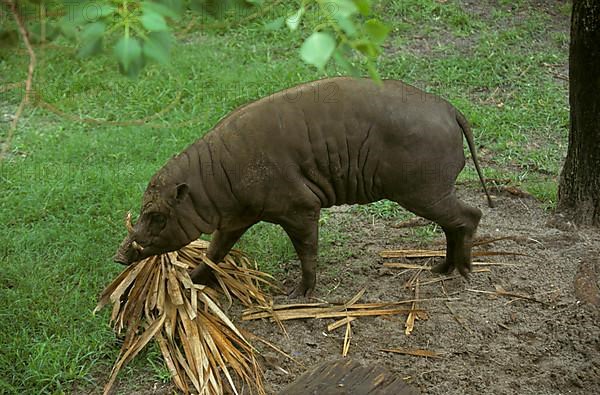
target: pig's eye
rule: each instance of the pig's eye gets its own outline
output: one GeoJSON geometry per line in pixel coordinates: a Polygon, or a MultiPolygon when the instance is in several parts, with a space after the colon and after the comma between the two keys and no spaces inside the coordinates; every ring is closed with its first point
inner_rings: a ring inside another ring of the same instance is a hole
{"type": "Polygon", "coordinates": [[[157,213],[153,213],[150,217],[150,224],[152,231],[154,234],[158,233],[165,227],[166,223],[166,218],[163,214],[157,213]]]}

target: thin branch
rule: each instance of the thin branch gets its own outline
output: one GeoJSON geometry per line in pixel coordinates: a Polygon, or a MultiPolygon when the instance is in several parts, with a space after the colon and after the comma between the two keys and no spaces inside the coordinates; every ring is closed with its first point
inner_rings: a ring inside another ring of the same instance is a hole
{"type": "Polygon", "coordinates": [[[479,293],[497,296],[511,297],[519,299],[526,300],[542,304],[547,304],[546,302],[542,301],[530,296],[506,291],[500,288],[495,291],[490,291],[474,289],[465,289],[466,291],[475,293],[479,293]]]}
{"type": "Polygon", "coordinates": [[[33,83],[33,78],[36,62],[36,57],[32,46],[23,20],[17,9],[17,6],[14,0],[2,0],[5,5],[9,8],[14,18],[23,41],[27,49],[29,56],[29,62],[27,79],[25,82],[25,93],[15,113],[12,121],[9,127],[5,142],[0,152],[0,161],[2,161],[10,148],[11,143],[20,118],[26,105],[29,103],[29,98],[33,83]]]}

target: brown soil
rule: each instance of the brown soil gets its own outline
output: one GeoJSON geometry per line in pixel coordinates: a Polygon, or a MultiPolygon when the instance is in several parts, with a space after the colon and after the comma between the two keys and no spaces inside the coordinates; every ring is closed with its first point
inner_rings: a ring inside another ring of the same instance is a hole
{"type": "MultiPolygon", "coordinates": [[[[426,394],[600,394],[600,306],[592,304],[598,300],[598,258],[600,251],[600,234],[593,230],[576,228],[542,210],[535,200],[515,197],[498,197],[496,209],[487,208],[477,192],[463,188],[461,195],[465,201],[481,208],[484,213],[478,232],[480,238],[517,236],[517,240],[500,241],[481,248],[522,253],[528,256],[478,258],[477,261],[515,263],[519,267],[491,267],[489,272],[472,274],[470,282],[457,278],[420,287],[421,298],[461,298],[451,302],[423,302],[419,306],[427,311],[427,320],[417,320],[412,335],[404,334],[405,315],[391,318],[360,318],[352,323],[353,334],[349,355],[366,365],[379,364],[399,375],[426,394]],[[401,347],[428,349],[442,354],[443,358],[437,359],[391,354],[380,349],[401,347]],[[467,289],[494,291],[497,285],[508,291],[531,296],[544,303],[472,292],[467,289]]],[[[332,212],[326,226],[334,226],[351,238],[342,242],[339,251],[352,250],[339,258],[327,254],[321,260],[317,297],[331,301],[347,301],[363,287],[368,288],[361,301],[396,301],[414,298],[414,291],[404,286],[415,272],[400,274],[400,269],[385,269],[377,253],[383,249],[422,247],[422,243],[412,237],[410,229],[394,229],[392,221],[374,219],[346,208],[338,208],[332,212]]],[[[286,321],[287,337],[272,323],[266,320],[240,323],[243,327],[276,344],[308,368],[326,359],[338,358],[342,348],[344,328],[327,334],[326,326],[335,320],[313,320],[286,321]]],[[[270,393],[275,393],[299,376],[305,369],[274,352],[260,347],[267,357],[266,378],[270,393]]],[[[296,263],[291,261],[289,278],[295,281],[298,274],[296,263]]],[[[422,282],[440,277],[424,271],[419,277],[422,282]]],[[[442,235],[427,245],[434,249],[444,242],[442,235]]],[[[285,296],[275,298],[277,303],[290,303],[285,296]]]]}
{"type": "MultiPolygon", "coordinates": [[[[600,394],[600,233],[593,229],[581,229],[545,211],[534,199],[506,194],[495,196],[496,208],[488,208],[480,192],[461,184],[459,191],[460,198],[485,212],[478,230],[478,239],[515,236],[514,240],[505,240],[475,248],[522,253],[527,256],[476,257],[475,261],[512,263],[519,266],[491,267],[489,272],[471,274],[470,283],[460,277],[420,287],[420,298],[460,298],[451,302],[433,301],[418,304],[428,313],[426,319],[416,321],[412,335],[404,334],[406,315],[383,318],[364,317],[353,321],[349,356],[367,366],[377,365],[386,368],[426,394],[538,394],[600,394]],[[434,351],[443,356],[437,359],[386,353],[383,348],[416,348],[434,351]],[[530,296],[541,302],[472,292],[468,289],[494,292],[498,285],[507,291],[530,296]]],[[[438,248],[444,245],[443,233],[425,239],[412,229],[393,228],[396,221],[374,218],[349,207],[330,208],[323,230],[341,234],[343,239],[328,245],[322,242],[316,299],[334,302],[347,301],[363,287],[368,289],[360,301],[369,302],[406,300],[414,298],[414,289],[405,286],[415,271],[402,274],[400,269],[385,268],[378,252],[384,249],[419,248],[438,248]]],[[[343,327],[328,334],[326,327],[335,319],[286,321],[287,338],[276,325],[268,320],[245,322],[239,320],[241,308],[235,305],[229,314],[239,326],[271,342],[296,359],[302,367],[259,343],[254,343],[262,353],[268,394],[276,394],[308,369],[323,361],[340,358],[344,336],[343,327]]],[[[172,394],[174,389],[172,385],[157,382],[149,375],[133,381],[125,380],[117,385],[117,392],[131,394],[172,394]]],[[[296,281],[299,275],[298,260],[285,263],[286,276],[277,280],[296,281]]],[[[423,271],[419,276],[421,283],[440,276],[423,271]]],[[[304,302],[277,295],[276,303],[304,302]]],[[[410,262],[426,264],[433,263],[423,259],[410,262]]]]}

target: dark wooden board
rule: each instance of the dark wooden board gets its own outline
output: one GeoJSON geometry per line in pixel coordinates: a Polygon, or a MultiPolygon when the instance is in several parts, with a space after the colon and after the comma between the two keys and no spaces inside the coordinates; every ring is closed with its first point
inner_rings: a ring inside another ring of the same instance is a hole
{"type": "Polygon", "coordinates": [[[279,393],[279,395],[419,395],[420,391],[408,385],[399,377],[391,373],[384,368],[379,366],[366,367],[350,359],[340,359],[342,360],[327,361],[304,373],[295,381],[279,393]]]}

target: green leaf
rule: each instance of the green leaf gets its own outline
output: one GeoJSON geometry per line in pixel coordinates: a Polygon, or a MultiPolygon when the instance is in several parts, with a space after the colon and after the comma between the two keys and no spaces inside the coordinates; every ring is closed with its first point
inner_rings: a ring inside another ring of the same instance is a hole
{"type": "Polygon", "coordinates": [[[95,22],[86,25],[81,34],[81,44],[78,52],[78,56],[82,58],[91,56],[101,51],[102,49],[102,38],[105,32],[106,25],[101,22],[95,22]]]}
{"type": "Polygon", "coordinates": [[[139,41],[135,38],[128,36],[122,36],[117,43],[114,48],[114,53],[123,69],[127,74],[129,72],[130,66],[135,66],[139,61],[142,56],[142,50],[139,41]]]}
{"type": "Polygon", "coordinates": [[[373,43],[369,41],[363,40],[359,40],[354,43],[355,48],[364,55],[369,58],[374,58],[378,56],[379,52],[379,50],[377,46],[373,43]]]}
{"type": "Polygon", "coordinates": [[[360,76],[360,70],[353,65],[348,59],[346,52],[339,47],[335,51],[333,55],[335,62],[349,74],[356,77],[360,76]]]}
{"type": "Polygon", "coordinates": [[[161,64],[166,64],[169,60],[169,50],[171,39],[170,33],[165,32],[154,32],[149,34],[143,44],[142,50],[144,57],[148,58],[161,64]]]}
{"type": "Polygon", "coordinates": [[[114,14],[117,10],[115,7],[109,4],[100,4],[97,2],[93,2],[89,1],[84,3],[74,1],[70,3],[66,2],[68,6],[67,9],[67,14],[65,18],[75,25],[80,25],[88,23],[98,22],[104,18],[107,18],[114,14]]]}
{"type": "Polygon", "coordinates": [[[357,30],[354,23],[350,17],[344,17],[340,16],[335,18],[338,23],[340,27],[345,33],[351,37],[353,37],[357,34],[357,30]]]}
{"type": "Polygon", "coordinates": [[[119,71],[123,74],[131,78],[133,78],[137,77],[143,68],[145,64],[144,58],[145,57],[141,56],[137,58],[129,65],[129,66],[127,70],[124,69],[123,65],[119,63],[119,71]]]}
{"type": "Polygon", "coordinates": [[[67,17],[64,17],[60,19],[59,23],[59,27],[63,35],[68,38],[72,39],[76,38],[77,34],[77,29],[75,24],[67,17]]]}
{"type": "MultiPolygon", "coordinates": [[[[42,22],[35,21],[28,27],[28,31],[31,37],[30,36],[31,41],[37,43],[41,42],[42,36],[42,22]]],[[[46,41],[52,41],[60,32],[59,28],[58,28],[56,23],[52,20],[46,20],[45,28],[44,37],[46,41]]]]}
{"type": "Polygon", "coordinates": [[[204,4],[203,0],[190,0],[189,7],[192,11],[199,13],[201,13],[207,11],[205,3],[204,4]]]}
{"type": "Polygon", "coordinates": [[[335,49],[336,45],[336,41],[330,34],[322,32],[315,32],[305,40],[300,49],[300,56],[306,63],[311,64],[321,69],[327,64],[335,49]]]}
{"type": "Polygon", "coordinates": [[[83,42],[80,46],[78,53],[78,57],[83,58],[89,57],[101,52],[102,50],[102,39],[101,37],[96,40],[92,40],[83,42]]]}
{"type": "Polygon", "coordinates": [[[373,62],[369,61],[368,63],[367,61],[367,67],[369,75],[379,86],[383,85],[381,78],[373,62]]]}
{"type": "Polygon", "coordinates": [[[82,7],[74,6],[67,9],[66,15],[64,15],[62,19],[65,23],[69,23],[75,26],[78,26],[89,22],[89,20],[84,16],[82,7]]]}
{"type": "MultiPolygon", "coordinates": [[[[170,18],[174,20],[179,20],[182,11],[181,6],[177,7],[171,7],[159,2],[151,1],[144,1],[142,4],[142,9],[144,13],[154,13],[164,16],[162,17],[170,18]]],[[[172,4],[172,1],[168,2],[172,4]]],[[[179,4],[182,1],[178,1],[179,4]]]]}
{"type": "Polygon", "coordinates": [[[89,41],[96,40],[102,37],[105,31],[106,25],[101,22],[94,22],[86,25],[81,33],[81,37],[82,41],[89,41]]]}
{"type": "Polygon", "coordinates": [[[367,34],[375,44],[380,44],[384,42],[390,30],[390,28],[378,20],[376,19],[371,19],[366,21],[364,26],[367,34]]]}
{"type": "Polygon", "coordinates": [[[358,12],[358,8],[357,7],[352,0],[328,0],[324,2],[325,7],[330,16],[335,18],[344,17],[349,17],[358,12]]]}
{"type": "Polygon", "coordinates": [[[285,25],[285,20],[287,19],[283,16],[264,24],[264,29],[270,31],[272,31],[280,29],[285,25]]]}
{"type": "Polygon", "coordinates": [[[371,1],[369,0],[353,0],[354,3],[362,15],[367,16],[371,13],[371,1]]]}
{"type": "Polygon", "coordinates": [[[298,11],[291,15],[286,18],[285,22],[289,29],[293,31],[295,31],[298,27],[301,21],[303,15],[305,11],[305,7],[301,7],[298,11]]]}
{"type": "Polygon", "coordinates": [[[100,10],[98,17],[100,18],[104,18],[110,16],[116,12],[116,8],[113,6],[107,4],[103,4],[99,6],[100,10]]]}
{"type": "Polygon", "coordinates": [[[152,60],[158,62],[156,63],[164,64],[168,63],[169,59],[169,52],[159,45],[152,41],[148,40],[144,42],[142,50],[145,57],[152,60]]]}
{"type": "Polygon", "coordinates": [[[169,29],[163,16],[157,13],[150,11],[151,12],[145,13],[141,16],[140,20],[145,29],[149,31],[165,31],[169,29]]]}
{"type": "Polygon", "coordinates": [[[155,42],[159,45],[166,49],[169,49],[174,40],[172,34],[169,32],[153,32],[148,34],[148,38],[155,42]]]}

